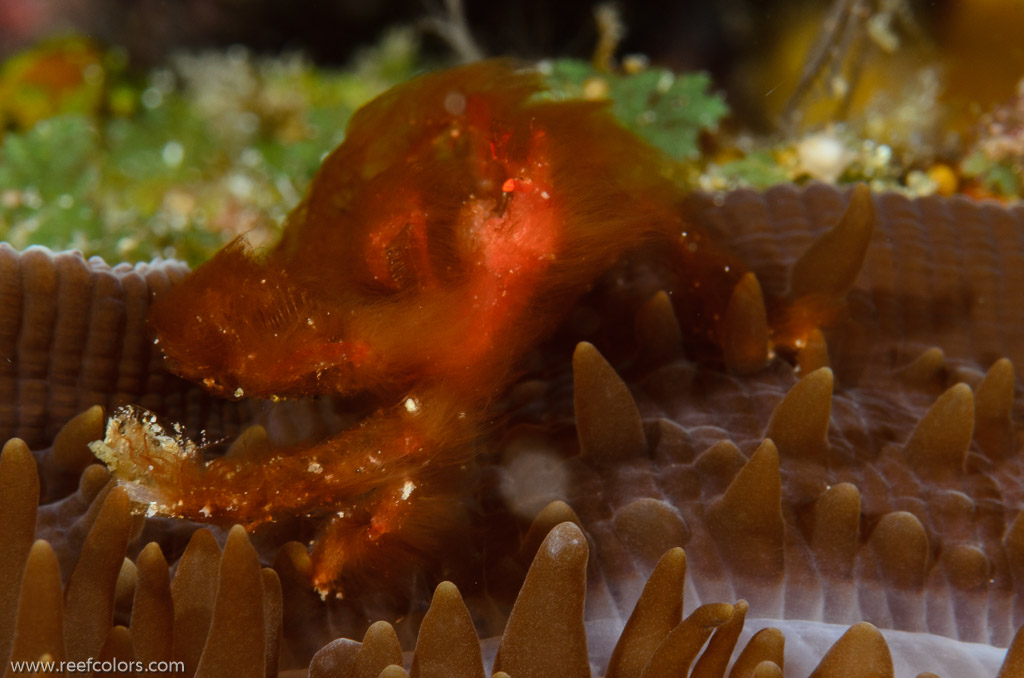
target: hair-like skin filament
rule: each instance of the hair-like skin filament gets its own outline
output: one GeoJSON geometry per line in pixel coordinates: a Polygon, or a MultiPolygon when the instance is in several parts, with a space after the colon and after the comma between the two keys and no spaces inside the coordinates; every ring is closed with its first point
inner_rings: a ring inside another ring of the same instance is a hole
{"type": "Polygon", "coordinates": [[[723,322],[732,294],[748,269],[716,245],[712,235],[685,224],[680,207],[683,194],[668,176],[671,167],[660,155],[617,124],[602,104],[542,100],[539,74],[495,60],[419,78],[382,95],[354,115],[344,143],[326,158],[305,199],[288,218],[282,239],[273,249],[259,254],[237,240],[156,301],[149,319],[170,369],[228,397],[288,397],[362,394],[374,407],[359,425],[316,443],[211,459],[139,440],[147,428],[127,426],[131,413],[116,417],[100,454],[150,513],[253,526],[288,516],[309,517],[321,525],[313,554],[313,581],[322,592],[333,589],[356,568],[372,569],[396,553],[428,555],[445,531],[457,528],[460,496],[450,473],[472,457],[493,403],[519,371],[520,357],[559,324],[567,308],[625,253],[653,243],[673,269],[669,286],[688,341],[700,357],[721,362],[723,322]]]}

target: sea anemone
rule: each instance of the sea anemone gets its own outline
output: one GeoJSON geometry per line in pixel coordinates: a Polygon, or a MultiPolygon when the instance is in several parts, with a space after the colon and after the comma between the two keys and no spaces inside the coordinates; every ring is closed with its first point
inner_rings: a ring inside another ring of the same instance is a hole
{"type": "MultiPolygon", "coordinates": [[[[510,675],[660,675],[663,669],[703,676],[740,675],[831,675],[994,674],[1024,617],[1015,592],[1021,578],[1020,468],[1022,399],[1013,364],[1022,364],[1024,281],[1014,263],[1024,259],[1024,210],[963,200],[874,196],[878,222],[848,300],[850,324],[814,337],[798,351],[796,372],[783,362],[746,377],[687,360],[679,348],[678,320],[659,294],[636,310],[636,337],[655,364],[623,358],[614,367],[587,343],[573,351],[574,399],[568,398],[568,351],[557,339],[544,349],[561,366],[516,386],[510,396],[526,403],[498,448],[481,458],[480,491],[485,516],[483,586],[440,584],[429,609],[422,600],[403,618],[369,626],[362,644],[340,638],[314,655],[309,675],[405,675],[395,664],[411,666],[411,675],[482,675],[484,665],[468,629],[504,637],[484,643],[482,657],[510,675]],[[530,473],[540,463],[556,470],[564,482],[541,484],[530,473]],[[507,622],[508,605],[530,560],[533,564],[507,622]],[[528,528],[501,497],[536,515],[528,528]]],[[[221,432],[238,427],[245,404],[216,403],[194,391],[177,392],[150,352],[142,327],[150,291],[174,265],[111,268],[69,254],[3,251],[7,410],[2,436],[32,437],[35,457],[17,440],[6,444],[0,474],[3,498],[0,652],[20,658],[176,658],[198,675],[262,674],[301,665],[342,626],[357,635],[370,621],[351,600],[324,606],[305,585],[306,548],[293,542],[281,545],[272,569],[264,567],[241,529],[228,532],[223,554],[213,533],[183,525],[131,515],[127,497],[86,454],[85,442],[102,436],[103,415],[94,408],[73,419],[58,436],[57,405],[140,401],[160,410],[162,397],[198,426],[221,432]]],[[[756,274],[767,295],[784,294],[793,263],[840,218],[849,197],[831,187],[692,197],[690,216],[718,230],[756,274]]],[[[600,344],[593,309],[614,308],[624,285],[643,288],[645,277],[618,273],[577,308],[575,329],[600,344]]],[[[256,534],[255,544],[267,559],[288,535],[256,534]]],[[[1007,654],[1000,677],[1021,672],[1020,644],[1007,654]]]]}

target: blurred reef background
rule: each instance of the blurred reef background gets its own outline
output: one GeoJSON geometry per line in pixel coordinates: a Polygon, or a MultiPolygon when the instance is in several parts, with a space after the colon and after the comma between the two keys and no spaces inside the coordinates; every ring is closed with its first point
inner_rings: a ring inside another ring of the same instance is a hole
{"type": "Polygon", "coordinates": [[[868,182],[875,190],[966,195],[1002,201],[1019,201],[1024,182],[1024,0],[728,0],[721,2],[546,3],[539,0],[496,5],[472,0],[286,2],[282,0],[0,0],[0,238],[21,249],[34,243],[101,256],[112,262],[176,257],[195,265],[241,232],[260,242],[274,236],[284,215],[298,202],[324,154],[340,142],[351,112],[389,86],[425,71],[483,57],[505,55],[538,61],[552,88],[548,96],[605,99],[622,122],[676,160],[679,180],[694,189],[717,191],[787,182],[868,182]]]}

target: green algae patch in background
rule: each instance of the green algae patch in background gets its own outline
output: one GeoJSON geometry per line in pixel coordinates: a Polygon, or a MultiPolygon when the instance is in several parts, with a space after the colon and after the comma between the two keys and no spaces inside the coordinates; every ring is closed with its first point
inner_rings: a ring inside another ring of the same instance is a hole
{"type": "Polygon", "coordinates": [[[239,47],[217,52],[177,55],[165,66],[141,74],[121,65],[117,50],[103,50],[79,38],[46,42],[9,60],[0,71],[4,128],[0,148],[0,238],[21,249],[35,243],[55,249],[75,249],[113,261],[176,257],[197,265],[239,233],[252,232],[256,240],[272,237],[282,217],[297,203],[325,153],[341,141],[347,120],[358,107],[383,90],[412,76],[420,66],[415,38],[410,31],[394,31],[344,70],[319,69],[297,54],[263,59],[239,47]],[[92,57],[83,56],[79,45],[87,45],[92,57]],[[74,77],[76,67],[88,75],[74,77]]]}
{"type": "MultiPolygon", "coordinates": [[[[297,53],[261,58],[238,46],[216,52],[174,54],[167,63],[146,72],[131,68],[122,49],[102,48],[85,38],[52,39],[8,59],[0,69],[0,238],[20,249],[35,243],[59,250],[74,248],[112,262],[174,257],[196,265],[239,234],[246,233],[257,243],[274,239],[284,216],[300,199],[324,155],[341,142],[347,120],[358,107],[387,88],[438,65],[426,63],[412,29],[394,29],[342,70],[318,67],[297,53]]],[[[931,64],[922,63],[897,90],[873,92],[865,112],[827,124],[754,132],[730,115],[729,107],[706,73],[678,73],[648,64],[643,57],[624,57],[618,66],[609,58],[601,69],[586,60],[558,59],[539,62],[551,89],[542,96],[606,101],[619,121],[675,160],[681,182],[693,188],[714,191],[816,181],[845,184],[866,181],[876,191],[897,190],[911,195],[960,193],[1015,201],[1024,187],[1024,84],[1014,98],[978,116],[972,135],[951,144],[938,137],[945,111],[940,96],[944,82],[931,64]]]]}
{"type": "Polygon", "coordinates": [[[542,71],[546,73],[554,96],[569,98],[609,99],[613,114],[629,129],[678,160],[695,160],[700,156],[699,137],[702,132],[715,130],[729,110],[723,97],[712,90],[710,77],[704,72],[680,74],[661,68],[647,68],[639,64],[635,68],[616,73],[595,70],[589,63],[577,60],[564,59],[542,63],[542,71]]]}

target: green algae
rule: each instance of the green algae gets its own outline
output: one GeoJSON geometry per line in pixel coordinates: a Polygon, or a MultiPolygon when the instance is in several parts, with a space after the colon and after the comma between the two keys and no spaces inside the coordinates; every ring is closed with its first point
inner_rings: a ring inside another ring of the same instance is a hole
{"type": "Polygon", "coordinates": [[[664,68],[643,68],[633,73],[597,71],[587,62],[562,58],[548,63],[541,68],[547,74],[553,96],[565,98],[601,98],[610,100],[612,112],[629,129],[678,160],[696,160],[700,155],[699,140],[701,133],[714,131],[729,110],[723,97],[711,90],[710,76],[702,72],[678,74],[664,68]]]}
{"type": "MultiPolygon", "coordinates": [[[[37,243],[58,250],[74,248],[113,261],[137,261],[172,256],[197,265],[238,234],[249,233],[256,243],[274,239],[287,212],[297,204],[325,154],[340,143],[353,111],[382,91],[432,67],[420,51],[415,31],[394,29],[342,69],[320,68],[298,54],[259,57],[240,47],[199,54],[177,54],[161,67],[143,72],[132,68],[121,49],[103,49],[83,37],[51,40],[6,60],[0,70],[0,238],[20,248],[37,243]]],[[[589,62],[570,59],[545,60],[538,65],[550,84],[549,98],[605,100],[622,123],[678,162],[678,176],[692,187],[713,191],[813,181],[868,182],[874,190],[899,190],[916,196],[944,189],[935,176],[945,176],[945,190],[980,188],[976,193],[1013,200],[1024,190],[1021,155],[1005,151],[1020,147],[1024,95],[997,112],[975,146],[957,156],[932,144],[911,142],[921,135],[914,122],[934,120],[937,102],[912,90],[857,125],[852,121],[800,132],[756,134],[739,126],[706,73],[678,73],[647,65],[643,59],[627,58],[619,68],[597,69],[589,62]],[[887,112],[899,118],[902,132],[887,140],[871,130],[885,125],[887,112]]]]}
{"type": "Polygon", "coordinates": [[[341,141],[348,118],[361,105],[386,88],[410,77],[422,66],[412,32],[393,31],[344,70],[320,69],[296,54],[263,59],[238,46],[225,51],[174,57],[168,65],[143,74],[119,68],[118,59],[100,51],[88,60],[76,51],[74,58],[90,71],[89,77],[68,77],[67,42],[48,42],[11,59],[5,71],[17,82],[0,85],[23,98],[6,98],[6,129],[0,145],[0,238],[20,248],[36,243],[57,250],[72,248],[113,261],[138,261],[161,257],[184,259],[195,266],[240,233],[253,232],[256,239],[272,237],[284,215],[297,203],[325,153],[341,141]],[[35,74],[31,87],[24,84],[24,72],[35,74]],[[45,71],[55,63],[60,71],[54,78],[45,71]],[[88,98],[75,90],[88,89],[88,98]]]}

